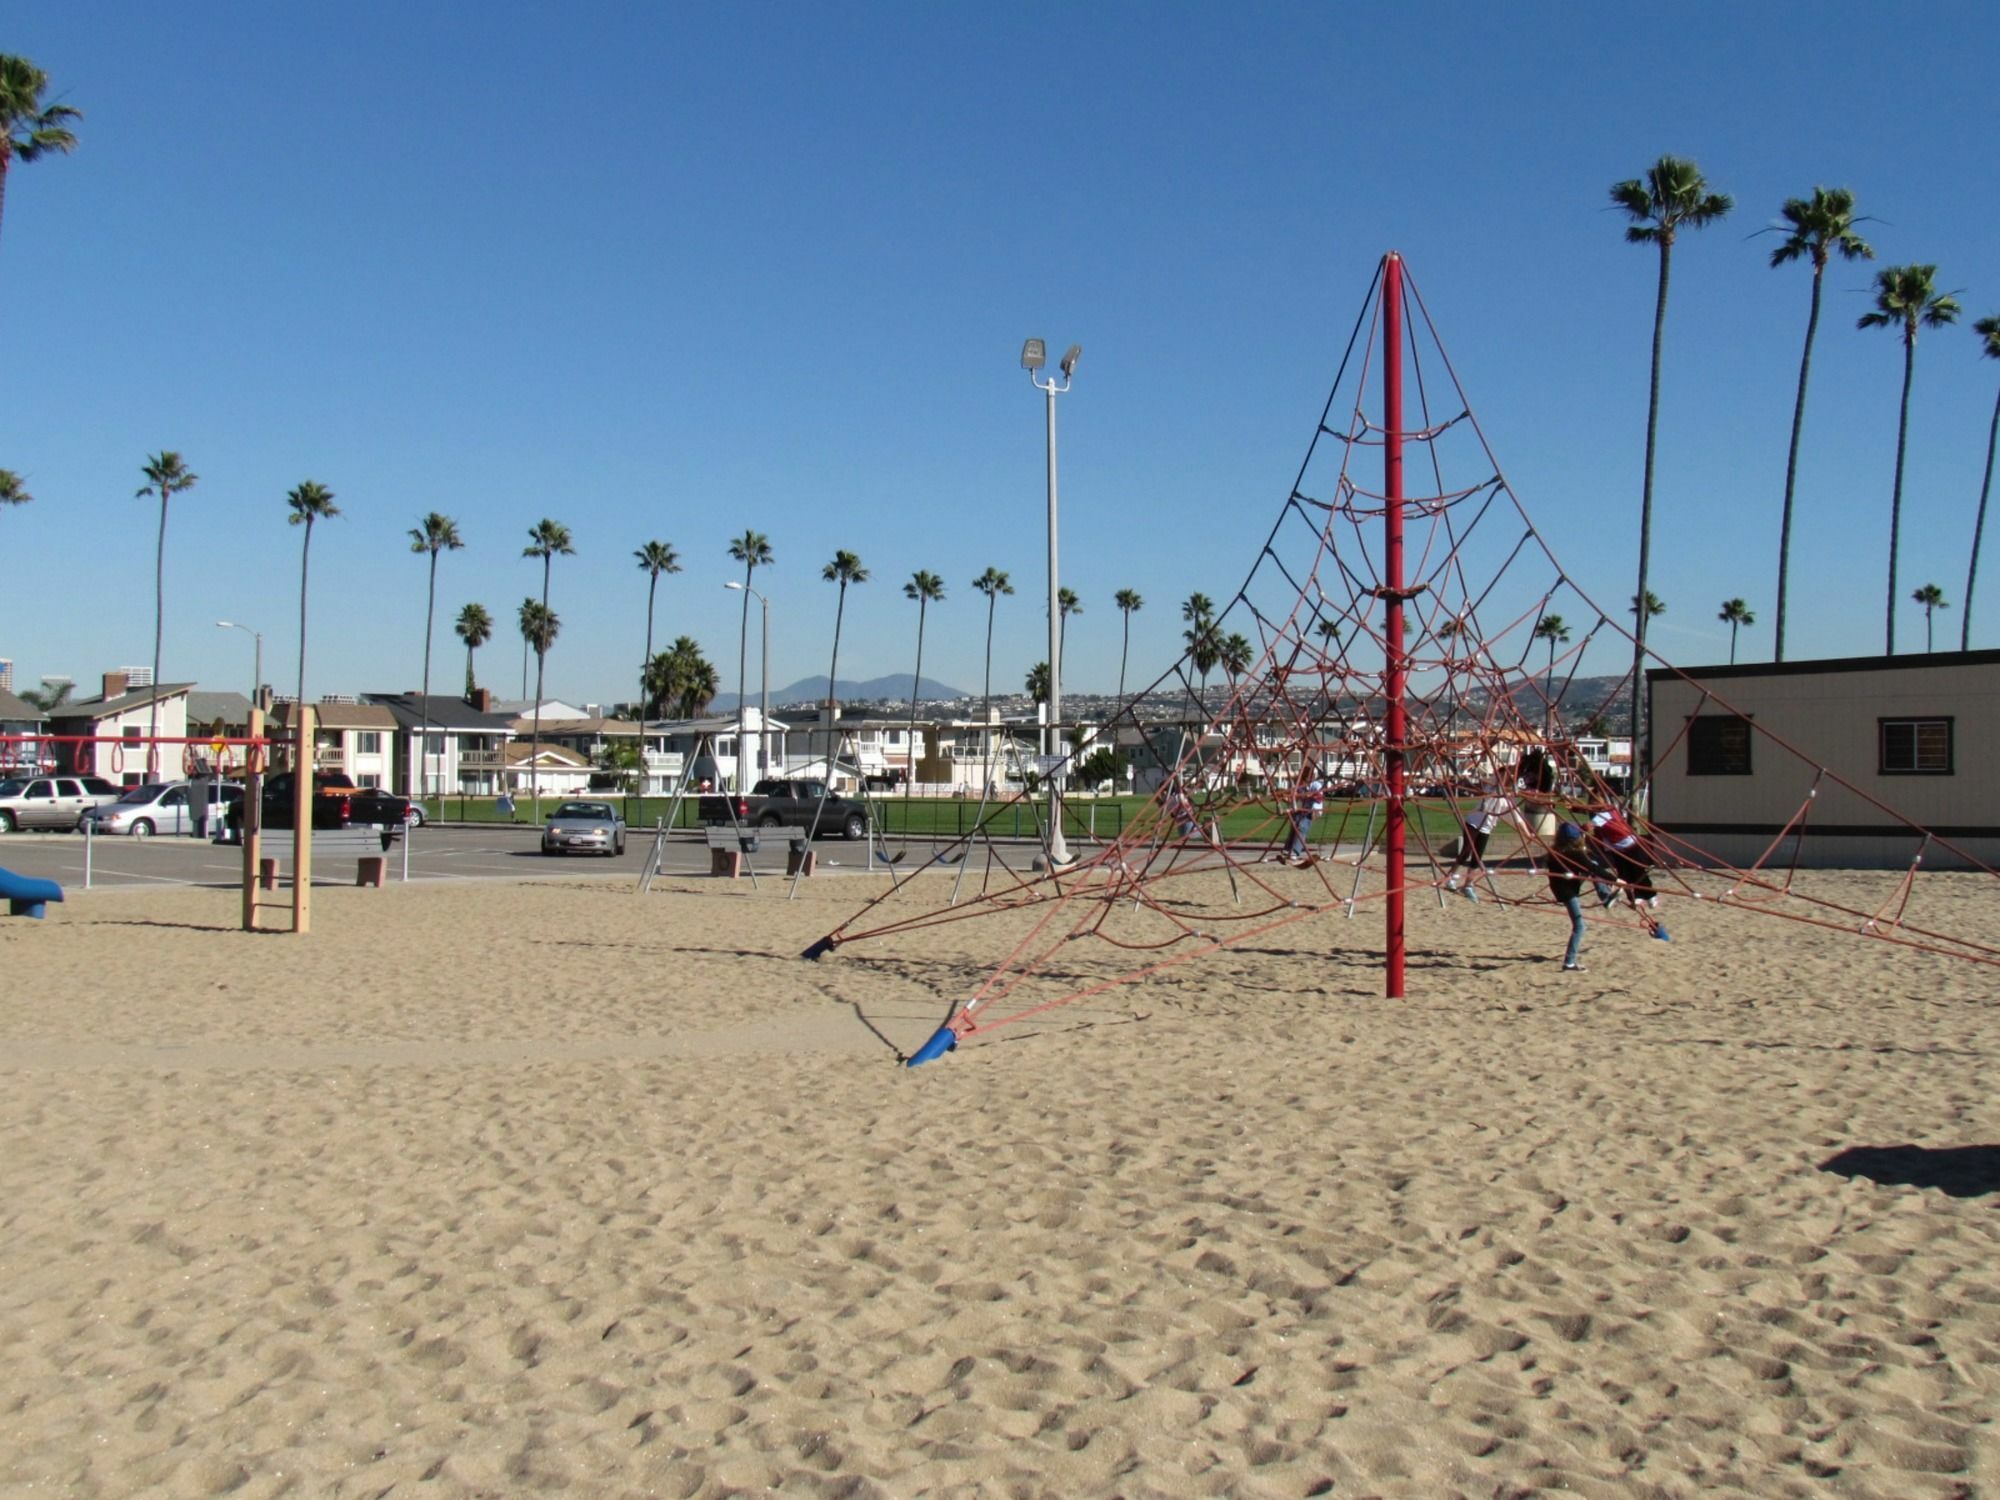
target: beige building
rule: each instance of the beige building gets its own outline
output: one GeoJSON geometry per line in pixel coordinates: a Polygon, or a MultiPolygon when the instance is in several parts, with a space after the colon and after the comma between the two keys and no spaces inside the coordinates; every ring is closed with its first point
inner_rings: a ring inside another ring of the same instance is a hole
{"type": "Polygon", "coordinates": [[[181,778],[188,734],[187,703],[192,684],[176,683],[131,688],[125,671],[103,673],[101,694],[97,698],[68,700],[49,716],[50,734],[90,741],[63,745],[58,755],[58,770],[94,773],[126,786],[181,778]],[[145,740],[150,731],[158,733],[161,743],[149,753],[145,740]]]}
{"type": "MultiPolygon", "coordinates": [[[[384,788],[394,784],[394,770],[398,752],[398,721],[385,707],[344,699],[328,699],[314,705],[314,761],[316,770],[346,772],[360,788],[384,788]]],[[[291,733],[293,703],[283,700],[274,705],[271,722],[276,729],[291,733]]]]}
{"type": "Polygon", "coordinates": [[[1733,866],[1777,866],[1906,868],[1921,852],[1925,869],[2000,864],[2000,760],[1992,752],[2000,733],[2000,650],[1696,668],[1648,673],[1649,720],[1655,757],[1650,815],[1666,834],[1733,866]]]}

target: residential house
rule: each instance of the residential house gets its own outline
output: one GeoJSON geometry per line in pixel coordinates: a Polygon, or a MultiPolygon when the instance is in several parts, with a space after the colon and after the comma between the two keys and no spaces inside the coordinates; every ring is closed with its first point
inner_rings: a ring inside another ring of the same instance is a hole
{"type": "MultiPolygon", "coordinates": [[[[397,719],[388,709],[373,703],[358,703],[346,698],[327,698],[314,706],[314,763],[316,770],[344,772],[361,788],[383,788],[395,781],[395,759],[399,754],[414,753],[414,735],[406,745],[400,740],[397,719]]],[[[289,699],[275,703],[271,716],[272,729],[290,733],[295,719],[294,705],[289,699]]]]}
{"type": "Polygon", "coordinates": [[[105,672],[99,697],[67,700],[49,716],[50,731],[56,736],[90,741],[62,745],[57,752],[58,770],[94,774],[128,786],[182,777],[188,727],[187,706],[192,683],[170,683],[131,689],[125,672],[105,672]],[[149,754],[145,739],[156,721],[159,743],[149,754]]]}
{"type": "Polygon", "coordinates": [[[492,712],[490,694],[482,688],[471,701],[442,695],[363,693],[362,703],[386,708],[396,723],[398,743],[391,769],[391,789],[405,795],[417,795],[418,782],[426,795],[494,796],[512,784],[502,752],[513,736],[510,717],[492,712]],[[428,725],[428,739],[420,754],[416,744],[428,725]]]}
{"type": "Polygon", "coordinates": [[[0,774],[45,771],[44,756],[52,753],[52,747],[45,747],[40,738],[47,721],[47,715],[9,690],[0,687],[0,774]]]}

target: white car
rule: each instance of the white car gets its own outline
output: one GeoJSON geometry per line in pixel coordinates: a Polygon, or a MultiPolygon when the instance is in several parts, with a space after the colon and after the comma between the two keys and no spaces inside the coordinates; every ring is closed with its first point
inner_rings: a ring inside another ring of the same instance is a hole
{"type": "MultiPolygon", "coordinates": [[[[85,816],[95,834],[118,834],[143,839],[155,834],[186,835],[193,831],[188,781],[144,784],[127,789],[117,801],[91,810],[85,816]]],[[[208,824],[213,835],[222,833],[230,806],[242,802],[243,788],[236,783],[218,782],[211,784],[208,824]]]]}
{"type": "Polygon", "coordinates": [[[31,828],[71,830],[81,828],[82,819],[98,805],[116,800],[123,790],[108,780],[94,776],[13,777],[0,782],[0,833],[31,828]]]}

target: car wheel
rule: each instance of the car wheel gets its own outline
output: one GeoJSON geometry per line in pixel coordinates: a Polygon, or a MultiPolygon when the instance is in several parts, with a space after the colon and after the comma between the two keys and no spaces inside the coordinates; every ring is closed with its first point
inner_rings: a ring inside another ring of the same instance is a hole
{"type": "Polygon", "coordinates": [[[0,834],[16,832],[18,824],[14,814],[0,809],[0,834]]]}
{"type": "Polygon", "coordinates": [[[844,837],[850,841],[858,841],[864,838],[866,833],[866,822],[863,814],[853,813],[847,817],[843,826],[844,837]]]}
{"type": "Polygon", "coordinates": [[[156,831],[154,825],[150,820],[141,819],[132,824],[131,835],[136,839],[147,839],[156,831]]]}
{"type": "Polygon", "coordinates": [[[760,828],[768,829],[780,827],[783,819],[775,813],[768,813],[758,818],[756,826],[760,828]]]}
{"type": "Polygon", "coordinates": [[[625,851],[625,839],[619,838],[616,843],[613,852],[613,857],[622,857],[625,851]]]}
{"type": "Polygon", "coordinates": [[[427,820],[426,814],[420,805],[411,802],[405,822],[410,826],[417,827],[423,827],[427,820]]]}

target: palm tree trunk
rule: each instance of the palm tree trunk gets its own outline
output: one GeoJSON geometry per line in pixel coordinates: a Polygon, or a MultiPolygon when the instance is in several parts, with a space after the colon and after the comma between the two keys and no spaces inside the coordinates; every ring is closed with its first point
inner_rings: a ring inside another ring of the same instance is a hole
{"type": "Polygon", "coordinates": [[[1995,411],[1989,431],[1988,451],[1976,521],[1964,601],[1964,614],[1962,618],[1961,651],[1969,650],[1970,624],[1974,585],[1994,467],[1996,438],[2000,438],[2000,397],[1996,397],[1995,411]]]}
{"type": "Polygon", "coordinates": [[[423,796],[424,769],[427,763],[429,681],[434,627],[435,580],[438,552],[432,548],[430,556],[429,584],[427,599],[426,623],[421,712],[422,716],[415,779],[418,785],[415,795],[423,796]]]}
{"type": "Polygon", "coordinates": [[[1892,496],[1891,532],[1888,553],[1888,581],[1886,627],[1886,654],[1893,656],[1895,649],[1895,624],[1900,512],[1906,449],[1907,423],[1913,374],[1915,336],[1914,329],[1906,330],[1906,358],[1900,410],[1898,440],[1892,496]]]}
{"type": "Polygon", "coordinates": [[[162,484],[160,519],[156,544],[156,627],[152,669],[154,697],[149,712],[148,748],[147,755],[149,774],[157,757],[158,693],[163,625],[163,572],[164,538],[167,524],[168,496],[162,484]]]}
{"type": "Polygon", "coordinates": [[[746,567],[739,638],[739,686],[736,709],[738,733],[736,739],[735,771],[736,789],[739,795],[748,789],[743,773],[746,713],[747,633],[747,616],[754,562],[746,562],[746,567]]]}
{"type": "Polygon", "coordinates": [[[476,690],[476,680],[474,670],[474,649],[468,642],[467,651],[466,676],[465,682],[466,688],[466,697],[469,703],[476,690]]]}
{"type": "Polygon", "coordinates": [[[927,598],[919,594],[920,611],[915,674],[913,682],[906,752],[908,756],[908,769],[904,784],[904,800],[905,806],[904,831],[907,838],[910,825],[908,807],[917,768],[915,741],[915,731],[918,714],[917,702],[921,681],[921,668],[925,617],[927,612],[927,598]]]}
{"type": "Polygon", "coordinates": [[[1130,610],[1124,612],[1121,651],[1121,661],[1117,699],[1118,704],[1122,706],[1124,698],[1124,686],[1126,675],[1127,658],[1129,653],[1129,626],[1130,610]]]}
{"type": "Polygon", "coordinates": [[[827,694],[827,737],[826,778],[829,786],[833,783],[837,714],[835,692],[838,653],[844,612],[845,580],[840,584],[827,694]]]}
{"type": "MultiPolygon", "coordinates": [[[[305,701],[304,683],[307,642],[307,609],[310,542],[314,520],[308,515],[305,524],[305,532],[302,547],[299,660],[294,724],[302,727],[301,715],[305,701]]],[[[313,747],[301,741],[296,748],[297,760],[294,766],[301,775],[309,775],[314,763],[313,747]]]]}
{"type": "Polygon", "coordinates": [[[4,205],[6,182],[12,155],[11,142],[6,136],[0,136],[0,219],[4,219],[4,205]]]}
{"type": "MultiPolygon", "coordinates": [[[[1731,637],[1730,664],[1734,664],[1737,647],[1738,623],[1732,620],[1731,625],[1732,632],[1731,637]]],[[[1783,568],[1781,547],[1781,598],[1782,596],[1782,578],[1783,568]]]]}
{"type": "Polygon", "coordinates": [[[1646,647],[1647,616],[1644,606],[1647,596],[1657,428],[1664,325],[1669,290],[1672,238],[1664,232],[1660,241],[1660,268],[1652,349],[1648,417],[1642,493],[1642,507],[1637,596],[1639,602],[1634,639],[1635,649],[1630,697],[1633,744],[1633,786],[1635,790],[1649,770],[1649,758],[1645,756],[1641,698],[1646,647]]]}
{"type": "MultiPolygon", "coordinates": [[[[642,660],[640,680],[641,691],[639,701],[640,739],[643,758],[644,726],[648,705],[648,674],[653,653],[654,613],[658,574],[653,572],[649,585],[645,654],[642,660]]],[[[643,792],[643,775],[642,771],[642,796],[643,792]]]]}
{"type": "Polygon", "coordinates": [[[997,594],[989,594],[989,613],[985,646],[985,661],[982,698],[982,725],[983,773],[982,796],[992,782],[991,769],[991,716],[990,712],[991,646],[995,607],[997,603],[997,594]]]}
{"type": "Polygon", "coordinates": [[[541,599],[542,613],[539,632],[540,638],[535,643],[536,671],[530,765],[531,795],[534,821],[539,825],[539,730],[544,682],[547,627],[547,608],[553,552],[544,552],[544,586],[541,599]]]}
{"type": "MultiPolygon", "coordinates": [[[[1792,526],[1796,476],[1812,351],[1821,310],[1823,259],[1815,262],[1808,327],[1802,354],[1788,456],[1782,514],[1775,629],[1775,662],[1784,662],[1789,549],[1792,526]]],[[[1732,626],[1732,663],[1734,654],[1734,630],[1732,626]]]]}

